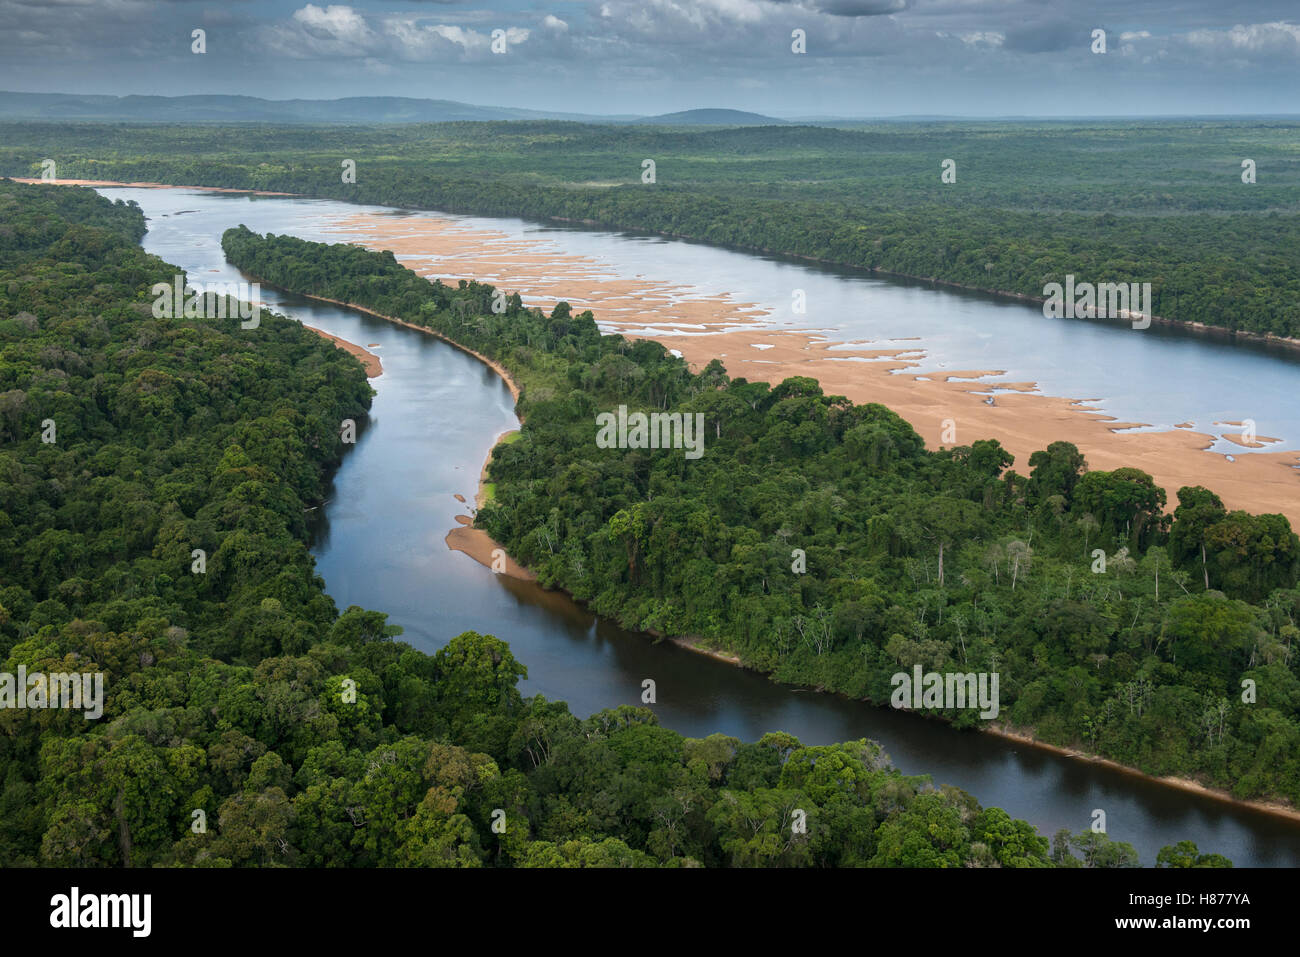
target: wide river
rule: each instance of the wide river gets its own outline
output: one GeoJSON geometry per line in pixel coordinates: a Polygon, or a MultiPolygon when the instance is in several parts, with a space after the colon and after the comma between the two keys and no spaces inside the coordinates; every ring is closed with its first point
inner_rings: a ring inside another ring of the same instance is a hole
{"type": "MultiPolygon", "coordinates": [[[[655,679],[661,723],[693,737],[720,732],[753,741],[769,730],[783,730],[812,745],[868,737],[881,743],[899,769],[963,788],[987,806],[999,806],[1050,835],[1063,826],[1076,833],[1089,827],[1094,809],[1105,810],[1109,836],[1133,844],[1148,867],[1162,845],[1186,838],[1243,866],[1300,866],[1300,823],[987,735],[958,732],[914,715],[778,685],[757,674],[616,627],[557,594],[492,572],[443,543],[462,507],[455,494],[472,501],[483,460],[498,434],[517,425],[510,394],[499,378],[479,362],[430,336],[351,311],[264,289],[261,298],[272,308],[376,352],[384,366],[369,420],[337,473],[312,547],[319,570],[335,603],[381,610],[406,631],[402,639],[430,653],[466,629],[499,635],[529,669],[522,691],[565,701],[580,716],[620,704],[639,705],[643,679],[655,679]]],[[[1235,399],[1257,408],[1262,394],[1293,388],[1300,367],[1275,355],[1182,337],[1142,337],[1143,349],[1168,348],[1159,361],[1185,364],[1162,382],[1137,374],[1138,359],[1125,358],[1137,338],[1113,339],[1124,330],[1082,325],[1087,343],[1039,340],[1024,352],[1040,357],[1033,369],[1009,355],[982,362],[969,354],[972,342],[993,349],[986,332],[1020,322],[1029,331],[1045,328],[1036,307],[898,284],[693,245],[587,230],[546,230],[547,237],[641,274],[682,282],[682,272],[727,277],[729,292],[748,302],[788,301],[791,282],[857,302],[862,316],[902,315],[894,336],[920,335],[936,360],[963,368],[1002,368],[1016,378],[1052,382],[1052,366],[1071,378],[1060,394],[1110,397],[1112,414],[1149,422],[1187,418],[1169,397],[1185,374],[1220,387],[1194,391],[1201,421],[1233,417],[1235,399]],[[1084,378],[1078,350],[1108,350],[1111,363],[1135,363],[1120,395],[1084,378]],[[939,326],[945,314],[973,333],[939,326]],[[1125,414],[1132,403],[1146,415],[1125,414]]],[[[185,190],[102,188],[104,196],[135,200],[149,219],[144,249],[184,269],[192,281],[240,281],[221,253],[220,233],[232,225],[324,241],[337,239],[330,224],[367,208],[328,201],[244,196],[185,190]]],[[[476,220],[513,234],[538,228],[515,220],[476,220]]],[[[1271,422],[1267,434],[1296,440],[1300,423],[1271,422]]],[[[889,329],[847,328],[844,337],[888,338],[889,329]]],[[[1285,417],[1300,416],[1289,399],[1269,406],[1285,417]]]]}

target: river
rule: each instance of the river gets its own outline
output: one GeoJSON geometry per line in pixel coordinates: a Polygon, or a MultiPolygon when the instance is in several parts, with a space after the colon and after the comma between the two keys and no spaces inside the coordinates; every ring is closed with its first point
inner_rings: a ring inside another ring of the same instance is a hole
{"type": "MultiPolygon", "coordinates": [[[[810,745],[867,737],[881,742],[898,768],[966,789],[987,806],[999,806],[1050,835],[1063,826],[1076,833],[1090,827],[1094,809],[1105,810],[1109,836],[1133,844],[1148,867],[1161,846],[1186,838],[1243,866],[1300,866],[1300,823],[988,735],[962,733],[921,717],[772,683],[762,676],[600,620],[561,595],[492,572],[443,543],[456,515],[467,511],[454,496],[473,500],[480,468],[497,435],[517,425],[509,390],[484,364],[428,335],[362,314],[266,288],[262,299],[269,307],[376,352],[384,364],[371,414],[336,475],[315,530],[313,553],[329,593],[341,609],[353,604],[386,612],[405,632],[402,639],[430,653],[464,630],[495,634],[508,642],[529,673],[520,690],[566,701],[578,716],[621,704],[639,705],[643,679],[653,678],[658,689],[654,710],[664,725],[695,737],[720,732],[753,741],[771,729],[789,732],[810,745]]],[[[225,262],[219,243],[222,230],[242,222],[253,229],[331,242],[330,223],[360,208],[330,201],[240,196],[185,190],[101,188],[103,195],[137,201],[149,219],[144,249],[185,269],[193,281],[238,281],[244,278],[225,262]]],[[[613,258],[633,256],[643,273],[665,273],[683,254],[675,243],[575,230],[574,242],[589,250],[604,237],[613,258]]],[[[1239,373],[1233,362],[1270,367],[1266,383],[1295,375],[1295,364],[1262,353],[1173,338],[1175,351],[1195,351],[1194,363],[1205,365],[1217,349],[1219,382],[1239,373]]],[[[953,310],[986,324],[1005,321],[1009,304],[873,281],[890,295],[921,298],[928,315],[953,310]]],[[[750,271],[807,269],[804,283],[857,282],[856,277],[752,257],[750,271]]],[[[741,254],[691,245],[689,258],[741,254]]],[[[760,291],[736,287],[735,294],[758,301],[760,291]]],[[[789,289],[789,276],[770,280],[773,289],[789,289]]],[[[1272,427],[1271,434],[1292,438],[1300,432],[1272,427]]],[[[962,362],[950,344],[942,361],[962,362]]],[[[1024,316],[1038,314],[1033,306],[1014,305],[1024,316]]]]}

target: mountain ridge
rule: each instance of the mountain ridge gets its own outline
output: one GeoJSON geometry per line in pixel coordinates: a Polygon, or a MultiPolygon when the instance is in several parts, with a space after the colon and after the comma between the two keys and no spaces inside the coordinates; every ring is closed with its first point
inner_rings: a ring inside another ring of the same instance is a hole
{"type": "Polygon", "coordinates": [[[734,126],[787,125],[788,121],[749,112],[722,108],[704,108],[650,116],[627,114],[601,115],[477,105],[451,100],[388,96],[276,100],[232,94],[199,94],[178,96],[39,93],[0,91],[0,120],[30,120],[161,123],[177,122],[194,123],[245,122],[291,124],[390,124],[535,120],[562,120],[600,124],[707,125],[734,126]]]}

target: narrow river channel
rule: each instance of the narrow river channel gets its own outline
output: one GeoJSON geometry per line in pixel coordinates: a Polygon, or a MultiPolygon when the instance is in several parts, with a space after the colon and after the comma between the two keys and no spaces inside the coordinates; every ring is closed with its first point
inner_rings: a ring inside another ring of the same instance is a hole
{"type": "MultiPolygon", "coordinates": [[[[405,630],[402,639],[430,653],[465,629],[499,635],[529,669],[522,691],[564,701],[580,716],[620,704],[640,704],[641,682],[652,677],[656,682],[660,722],[692,737],[721,732],[751,741],[769,730],[786,730],[810,745],[867,737],[881,742],[898,768],[966,789],[980,800],[1031,822],[1049,837],[1056,829],[1086,830],[1096,808],[1106,811],[1109,836],[1133,844],[1148,867],[1161,846],[1186,838],[1243,866],[1300,866],[1300,823],[994,737],[960,732],[913,715],[778,685],[756,674],[618,627],[535,585],[496,575],[443,543],[456,515],[466,513],[456,494],[472,502],[482,461],[499,433],[516,426],[511,395],[499,378],[480,362],[430,336],[349,310],[263,288],[263,300],[277,311],[373,350],[384,362],[371,417],[338,472],[318,522],[312,550],[329,593],[341,609],[353,604],[382,611],[405,630]]],[[[224,261],[219,242],[222,230],[242,222],[252,229],[330,241],[329,220],[354,213],[358,208],[326,201],[235,196],[186,190],[103,188],[105,196],[138,201],[150,221],[144,249],[186,270],[194,281],[238,281],[241,277],[224,261]]],[[[1005,323],[1005,304],[989,304],[990,315],[1005,323]]],[[[597,233],[581,232],[584,250],[597,240],[597,233]]],[[[1224,363],[1230,368],[1235,351],[1224,349],[1224,363]]],[[[927,290],[925,296],[945,297],[953,294],[927,290]]]]}

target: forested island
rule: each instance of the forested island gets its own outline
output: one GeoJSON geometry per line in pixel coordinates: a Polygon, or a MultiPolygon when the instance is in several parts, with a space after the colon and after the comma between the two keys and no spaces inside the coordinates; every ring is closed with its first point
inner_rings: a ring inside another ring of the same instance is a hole
{"type": "MultiPolygon", "coordinates": [[[[1090,471],[1073,445],[1057,442],[1031,456],[1024,474],[994,440],[930,452],[908,424],[884,407],[824,395],[815,380],[793,377],[775,387],[729,378],[718,360],[696,373],[656,343],[600,334],[590,313],[576,314],[563,302],[548,316],[485,284],[429,282],[398,264],[392,254],[230,229],[222,242],[229,260],[267,283],[361,306],[435,331],[503,365],[521,386],[522,434],[494,451],[489,473],[494,493],[476,523],[542,579],[621,623],[721,649],[781,681],[888,703],[891,675],[912,670],[1000,672],[1003,708],[997,726],[1030,731],[1039,741],[1083,749],[1155,775],[1191,777],[1241,798],[1300,799],[1300,693],[1295,654],[1300,543],[1284,517],[1227,510],[1209,488],[1183,488],[1171,515],[1162,490],[1141,470],[1090,471]],[[704,415],[706,452],[694,462],[679,453],[596,448],[595,415],[618,406],[704,415]]],[[[958,728],[982,723],[970,709],[947,714],[958,728]]]]}
{"type": "Polygon", "coordinates": [[[374,204],[559,221],[656,233],[1032,298],[1069,274],[1100,282],[1151,282],[1153,314],[1173,322],[1261,336],[1300,339],[1300,176],[1291,158],[1295,121],[1168,120],[1022,122],[881,122],[845,128],[790,126],[691,129],[543,121],[421,124],[375,127],[0,124],[0,175],[36,177],[50,159],[59,177],[276,191],[374,204]],[[952,182],[941,178],[951,160],[952,182]],[[1246,183],[1243,162],[1255,172],[1246,183]]]}
{"type": "MultiPolygon", "coordinates": [[[[3,672],[102,672],[105,709],[96,721],[70,710],[0,709],[0,862],[2,866],[495,866],[499,867],[804,866],[1120,867],[1138,864],[1133,848],[1092,831],[1047,837],[963,792],[899,773],[873,741],[810,748],[780,731],[748,743],[718,734],[691,740],[659,725],[651,709],[622,706],[579,719],[562,703],[518,693],[526,669],[501,638],[467,631],[430,656],[401,642],[381,611],[335,607],[313,567],[305,519],[345,452],[339,424],[365,417],[373,393],[357,360],[287,318],[269,313],[250,331],[238,319],[156,319],[151,287],[172,281],[177,269],[139,249],[144,223],[138,208],[85,191],[0,183],[0,198],[0,654],[3,672]]],[[[927,481],[965,481],[937,502],[960,515],[944,582],[979,572],[962,558],[970,528],[1030,521],[1061,548],[1084,483],[1060,449],[1027,482],[1003,476],[995,447],[950,455],[925,452],[905,424],[880,407],[851,408],[796,380],[776,390],[728,380],[719,365],[695,376],[655,345],[600,336],[589,316],[537,315],[511,297],[506,315],[490,312],[491,287],[429,285],[384,255],[230,231],[229,256],[276,281],[406,316],[502,360],[524,384],[525,435],[497,456],[498,496],[480,521],[548,577],[628,620],[650,618],[672,631],[713,614],[712,641],[733,637],[746,657],[785,676],[859,655],[872,666],[883,629],[911,614],[886,565],[931,574],[889,505],[866,539],[850,527],[866,502],[918,495],[927,481]],[[703,404],[715,431],[706,456],[684,468],[633,454],[592,455],[589,404],[620,393],[662,408],[703,404]],[[770,612],[794,613],[831,625],[820,653],[785,629],[784,647],[738,637],[770,612]],[[739,510],[766,496],[777,525],[735,542],[747,519],[718,512],[722,465],[753,486],[729,493],[739,510]],[[809,574],[792,579],[779,532],[800,513],[813,524],[787,530],[808,543],[809,574]],[[576,509],[599,490],[593,514],[541,512],[547,494],[576,509]],[[725,580],[693,577],[735,554],[743,564],[725,580]],[[1060,511],[1032,504],[1063,483],[1072,486],[1060,511]],[[659,553],[666,535],[684,561],[670,572],[659,553]],[[717,585],[734,591],[739,618],[718,604],[717,585]],[[797,451],[817,489],[790,471],[797,451]],[[817,503],[844,517],[837,532],[817,503]],[[875,476],[866,482],[845,451],[875,476]]],[[[1287,650],[1294,597],[1261,558],[1237,563],[1219,553],[1212,530],[1249,518],[1220,515],[1208,498],[1200,508],[1212,585],[1269,602],[1258,606],[1214,592],[1192,596],[1222,620],[1234,663],[1287,650]]],[[[1251,793],[1285,792],[1294,711],[1285,663],[1255,662],[1262,702],[1253,710],[1233,708],[1206,753],[1253,774],[1251,793]],[[1248,735],[1277,734],[1257,744],[1260,766],[1241,764],[1248,735]]],[[[1132,736],[1148,734],[1185,703],[1237,676],[1208,669],[1203,637],[1179,631],[1177,667],[1165,641],[1141,656],[1140,639],[1098,666],[1089,693],[1141,667],[1154,686],[1137,694],[1132,736]]],[[[1019,596],[1038,591],[1053,558],[1003,549],[992,572],[1019,596]]],[[[937,654],[959,614],[925,589],[934,633],[907,637],[891,652],[937,654]]],[[[1131,605],[1165,530],[1150,515],[1130,530],[1144,557],[1117,588],[1131,605]]],[[[974,611],[962,625],[963,657],[1024,654],[1011,639],[988,640],[974,611]]],[[[1159,852],[1161,867],[1225,867],[1227,860],[1182,841],[1159,852]]],[[[1067,655],[1070,639],[1033,634],[1049,655],[1067,655]]],[[[1163,579],[1198,592],[1195,581],[1168,565],[1163,579]]],[[[1161,615],[1187,607],[1162,587],[1161,615]]],[[[1070,671],[1051,678],[1040,699],[1074,679],[1070,671]]],[[[1007,600],[984,582],[995,609],[1007,600]]]]}

